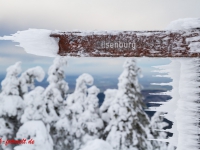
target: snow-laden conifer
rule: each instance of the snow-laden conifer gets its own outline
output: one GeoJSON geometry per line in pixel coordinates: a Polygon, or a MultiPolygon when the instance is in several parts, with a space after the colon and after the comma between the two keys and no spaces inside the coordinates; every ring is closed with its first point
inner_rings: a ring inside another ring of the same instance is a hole
{"type": "Polygon", "coordinates": [[[110,115],[110,120],[105,130],[106,137],[106,141],[110,143],[115,150],[152,150],[151,143],[147,140],[150,136],[149,124],[149,120],[143,109],[144,104],[143,103],[143,99],[141,93],[141,88],[138,82],[137,76],[140,72],[140,69],[136,65],[135,59],[127,59],[123,66],[124,69],[122,73],[119,78],[118,89],[115,99],[111,103],[108,109],[109,117],[110,115]]]}
{"type": "MultiPolygon", "coordinates": [[[[0,94],[0,117],[1,121],[0,128],[0,137],[4,139],[2,140],[12,139],[14,138],[19,126],[21,125],[20,123],[20,119],[23,112],[24,104],[22,99],[19,94],[19,81],[18,76],[21,72],[21,69],[20,62],[18,62],[13,65],[7,68],[7,73],[5,79],[1,82],[2,90],[0,94]]],[[[2,148],[5,150],[11,150],[13,149],[13,145],[6,146],[3,144],[1,144],[2,148]]]]}
{"type": "Polygon", "coordinates": [[[99,114],[99,110],[98,105],[99,107],[99,101],[97,97],[97,94],[101,91],[95,86],[93,86],[88,89],[88,94],[85,101],[84,107],[84,111],[80,116],[79,120],[79,124],[80,124],[83,131],[81,139],[81,145],[83,145],[87,143],[89,141],[93,141],[91,140],[97,139],[101,137],[104,126],[103,121],[100,117],[99,114]]]}
{"type": "Polygon", "coordinates": [[[49,83],[43,94],[44,100],[46,103],[46,110],[48,114],[51,118],[51,122],[55,123],[59,118],[62,113],[64,107],[63,104],[65,97],[66,99],[68,88],[69,90],[68,84],[65,80],[65,75],[63,67],[66,65],[67,65],[67,58],[65,57],[60,57],[60,56],[55,58],[53,63],[50,67],[48,71],[48,76],[47,80],[49,83]]]}
{"type": "Polygon", "coordinates": [[[29,121],[37,121],[39,120],[44,122],[45,124],[50,123],[51,118],[48,115],[46,111],[46,104],[43,98],[43,96],[44,88],[39,86],[35,88],[35,89],[24,95],[25,108],[24,113],[21,118],[21,122],[24,123],[28,122],[29,121]]]}
{"type": "Polygon", "coordinates": [[[93,78],[91,75],[87,74],[83,74],[76,79],[76,84],[75,91],[71,94],[68,95],[67,99],[64,103],[64,115],[61,115],[61,119],[57,122],[55,124],[51,131],[52,137],[56,144],[55,143],[55,148],[59,150],[61,150],[65,148],[71,150],[77,149],[80,148],[81,144],[81,133],[82,131],[80,122],[79,122],[81,114],[83,113],[85,108],[84,105],[86,99],[87,93],[87,85],[92,85],[93,83],[93,78]]]}
{"type": "Polygon", "coordinates": [[[45,73],[43,69],[39,66],[33,68],[31,68],[27,70],[23,73],[22,74],[19,79],[19,92],[21,93],[19,93],[22,98],[24,94],[28,93],[30,87],[30,91],[31,90],[35,88],[34,82],[35,78],[38,82],[41,82],[44,78],[45,77],[45,73]]]}
{"type": "Polygon", "coordinates": [[[108,114],[108,109],[110,106],[112,102],[115,98],[116,97],[117,89],[108,89],[103,93],[105,94],[105,98],[103,103],[100,108],[100,111],[101,117],[106,124],[109,123],[110,119],[109,112],[108,114]]]}
{"type": "Polygon", "coordinates": [[[58,144],[57,149],[61,149],[64,147],[70,150],[77,150],[84,146],[86,143],[90,141],[98,138],[101,136],[101,132],[103,128],[103,122],[99,115],[97,94],[99,93],[99,89],[97,87],[93,86],[88,89],[86,85],[92,85],[93,83],[93,77],[90,75],[85,73],[78,77],[76,81],[76,85],[74,93],[68,95],[68,97],[66,101],[65,102],[65,114],[55,125],[55,132],[54,136],[53,136],[55,140],[58,144]]]}

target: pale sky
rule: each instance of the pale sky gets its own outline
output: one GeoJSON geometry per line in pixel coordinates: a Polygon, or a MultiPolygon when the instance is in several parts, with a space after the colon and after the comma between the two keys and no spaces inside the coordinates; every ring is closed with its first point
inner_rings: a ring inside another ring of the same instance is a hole
{"type": "Polygon", "coordinates": [[[165,29],[168,24],[172,21],[181,18],[198,18],[200,14],[200,0],[124,0],[56,0],[0,0],[0,29],[1,35],[4,31],[4,33],[14,32],[18,30],[22,30],[30,28],[41,28],[55,30],[55,29],[64,31],[67,30],[79,29],[82,30],[124,30],[161,30],[165,29]]]}

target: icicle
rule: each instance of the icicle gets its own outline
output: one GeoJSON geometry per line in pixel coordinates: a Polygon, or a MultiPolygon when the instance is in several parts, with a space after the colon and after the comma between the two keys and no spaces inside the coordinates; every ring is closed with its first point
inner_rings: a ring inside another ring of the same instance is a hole
{"type": "MultiPolygon", "coordinates": [[[[161,69],[155,72],[163,73],[167,73],[169,77],[174,80],[170,83],[173,87],[172,91],[162,93],[158,93],[158,95],[162,94],[164,95],[168,94],[168,95],[172,96],[172,99],[166,102],[162,102],[160,107],[154,107],[150,108],[150,110],[166,112],[165,118],[173,122],[172,130],[171,128],[166,131],[172,132],[173,136],[165,141],[170,142],[171,145],[177,146],[177,150],[189,150],[187,149],[197,150],[199,147],[199,133],[200,135],[199,126],[199,117],[200,113],[199,106],[200,108],[199,101],[200,103],[199,96],[199,90],[200,84],[199,80],[200,64],[200,58],[176,58],[171,60],[173,61],[169,65],[161,66],[157,66],[154,68],[161,69]]],[[[160,74],[156,77],[163,77],[160,74]]],[[[160,85],[164,85],[162,82],[160,85]]],[[[166,84],[169,85],[169,83],[166,84]]]]}
{"type": "Polygon", "coordinates": [[[198,58],[192,58],[194,59],[188,58],[183,58],[178,60],[181,64],[180,72],[179,89],[180,98],[178,101],[178,107],[176,112],[177,128],[179,134],[178,137],[178,141],[177,150],[189,150],[187,149],[198,150],[199,148],[199,118],[200,114],[199,107],[200,109],[199,101],[200,103],[199,94],[199,90],[200,84],[199,79],[200,67],[200,59],[198,58]]]}
{"type": "Polygon", "coordinates": [[[166,74],[158,75],[156,76],[159,77],[170,77],[172,80],[172,82],[168,83],[162,83],[159,85],[170,85],[174,88],[170,91],[169,91],[161,93],[157,93],[157,95],[169,95],[173,98],[172,99],[166,102],[162,102],[160,107],[151,107],[150,110],[155,111],[159,111],[168,113],[164,115],[165,118],[173,122],[173,125],[171,129],[167,129],[166,131],[173,133],[173,136],[166,140],[163,141],[169,142],[173,145],[176,146],[178,141],[178,137],[177,124],[175,116],[175,112],[177,108],[177,102],[180,96],[179,95],[179,87],[180,69],[180,63],[176,58],[174,59],[175,58],[171,59],[171,63],[167,65],[157,66],[153,66],[159,70],[154,71],[160,73],[164,73],[166,74]]]}

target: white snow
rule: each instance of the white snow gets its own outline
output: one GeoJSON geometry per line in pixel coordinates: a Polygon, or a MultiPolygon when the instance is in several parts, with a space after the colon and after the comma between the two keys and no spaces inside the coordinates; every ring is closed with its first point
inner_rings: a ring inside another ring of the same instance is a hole
{"type": "Polygon", "coordinates": [[[173,21],[168,25],[166,29],[169,30],[185,30],[195,28],[200,28],[200,18],[183,18],[185,19],[180,19],[173,21]]]}
{"type": "Polygon", "coordinates": [[[200,52],[200,42],[193,42],[189,44],[190,50],[191,52],[198,53],[200,52]]]}
{"type": "Polygon", "coordinates": [[[23,106],[23,101],[21,97],[19,95],[19,90],[18,85],[19,87],[19,81],[17,77],[21,71],[21,69],[20,62],[18,62],[13,65],[7,68],[7,73],[5,78],[1,83],[2,87],[2,91],[0,94],[0,103],[1,101],[0,110],[0,116],[6,116],[13,117],[15,116],[20,117],[22,112],[23,111],[21,111],[24,105],[23,106]]]}
{"type": "Polygon", "coordinates": [[[110,144],[107,142],[103,140],[99,139],[94,139],[96,140],[90,141],[85,145],[87,146],[85,146],[80,150],[113,150],[110,144]]]}
{"type": "Polygon", "coordinates": [[[55,57],[57,54],[59,48],[58,45],[58,41],[54,38],[52,38],[48,35],[50,35],[52,31],[44,29],[27,29],[29,30],[19,31],[16,33],[9,36],[0,37],[0,40],[10,40],[14,42],[18,42],[20,47],[24,48],[24,50],[28,53],[36,55],[44,56],[55,57]]]}
{"type": "Polygon", "coordinates": [[[76,86],[75,91],[82,92],[86,93],[84,92],[86,92],[86,87],[87,89],[86,85],[92,85],[94,80],[92,76],[86,73],[83,74],[76,79],[76,86]]]}
{"type": "Polygon", "coordinates": [[[17,85],[18,87],[19,82],[17,78],[17,77],[21,72],[21,65],[20,67],[21,62],[18,62],[13,65],[7,68],[6,72],[7,70],[7,73],[5,78],[1,83],[2,88],[2,92],[1,94],[7,95],[11,94],[9,95],[19,95],[18,89],[17,85]]]}
{"type": "Polygon", "coordinates": [[[0,109],[0,116],[10,116],[8,117],[16,116],[20,116],[22,112],[18,110],[22,110],[22,109],[24,106],[24,104],[21,98],[21,97],[13,95],[8,95],[10,96],[3,96],[0,109]]]}
{"type": "Polygon", "coordinates": [[[28,92],[28,88],[29,86],[32,90],[35,86],[34,85],[34,79],[35,79],[39,82],[40,82],[44,79],[45,75],[45,73],[43,69],[39,66],[33,68],[31,68],[27,70],[23,73],[22,74],[19,79],[20,83],[20,87],[23,94],[28,92]]]}
{"type": "Polygon", "coordinates": [[[117,93],[117,89],[108,89],[103,93],[105,94],[105,98],[103,103],[100,108],[100,113],[103,120],[108,123],[110,120],[110,115],[107,111],[110,106],[111,105],[113,100],[114,100],[117,93]]]}
{"type": "Polygon", "coordinates": [[[29,121],[22,125],[19,130],[16,137],[18,139],[30,139],[34,140],[34,144],[23,144],[14,148],[14,150],[26,150],[24,149],[33,150],[53,150],[53,142],[51,136],[49,134],[47,129],[42,121],[29,121]]]}
{"type": "Polygon", "coordinates": [[[24,97],[24,101],[26,105],[24,112],[24,113],[21,118],[21,122],[24,123],[33,120],[41,120],[45,122],[49,122],[48,119],[46,111],[46,107],[45,102],[42,98],[42,94],[44,90],[44,88],[38,86],[33,90],[25,95],[24,97]]]}
{"type": "Polygon", "coordinates": [[[4,119],[2,118],[0,118],[0,138],[2,138],[2,140],[6,140],[7,138],[11,138],[13,133],[14,125],[11,124],[4,119]]]}

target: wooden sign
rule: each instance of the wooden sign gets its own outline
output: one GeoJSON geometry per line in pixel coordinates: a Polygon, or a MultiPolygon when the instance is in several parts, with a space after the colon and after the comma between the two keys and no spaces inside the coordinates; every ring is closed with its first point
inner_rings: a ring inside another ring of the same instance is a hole
{"type": "Polygon", "coordinates": [[[67,32],[52,33],[49,37],[58,38],[58,42],[59,48],[58,54],[64,56],[73,56],[82,57],[80,56],[89,57],[140,57],[144,56],[149,57],[200,57],[200,29],[196,28],[196,29],[183,30],[177,31],[134,31],[112,32],[67,32]]]}

